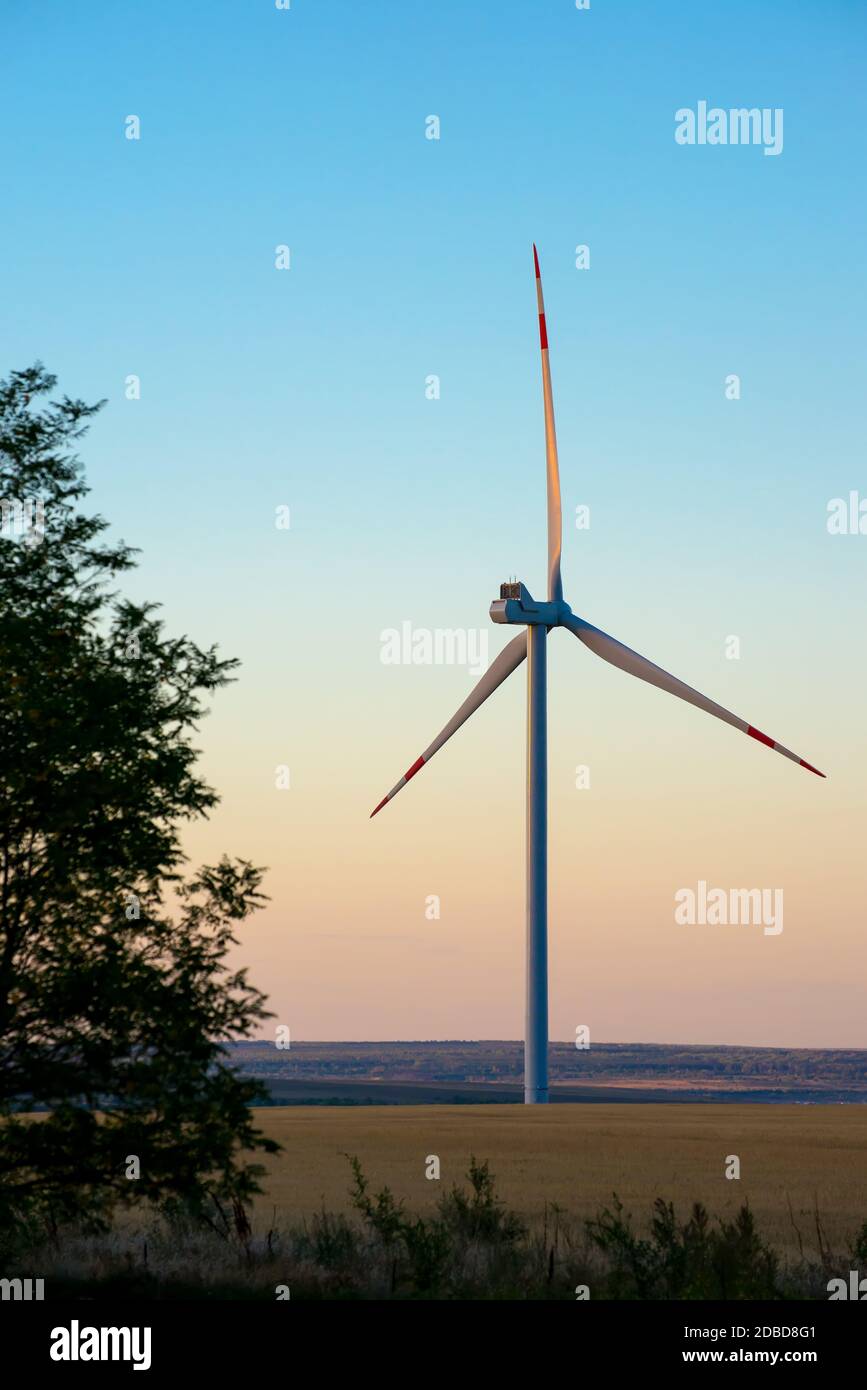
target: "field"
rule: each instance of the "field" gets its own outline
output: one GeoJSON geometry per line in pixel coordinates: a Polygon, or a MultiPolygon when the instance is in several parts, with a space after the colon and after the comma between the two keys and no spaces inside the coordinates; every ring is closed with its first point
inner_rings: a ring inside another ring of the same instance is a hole
{"type": "Polygon", "coordinates": [[[348,1211],[349,1166],[345,1154],[357,1154],[375,1192],[386,1185],[414,1211],[432,1210],[441,1192],[464,1176],[471,1154],[489,1161],[503,1199],[535,1224],[543,1221],[546,1204],[556,1203],[573,1217],[590,1217],[616,1193],[642,1225],[656,1196],[672,1200],[685,1218],[692,1201],[701,1200],[713,1215],[731,1214],[747,1198],[764,1233],[780,1252],[798,1255],[798,1228],[806,1251],[816,1251],[816,1208],[828,1243],[841,1250],[867,1218],[867,1106],[621,1104],[541,1108],[505,1105],[262,1108],[256,1112],[260,1126],[285,1146],[285,1152],[269,1161],[256,1226],[269,1223],[275,1208],[277,1225],[308,1216],[323,1206],[333,1211],[348,1211]],[[740,1158],[741,1180],[727,1180],[724,1175],[727,1155],[740,1158]],[[441,1181],[425,1178],[426,1156],[440,1157],[441,1181]]]}

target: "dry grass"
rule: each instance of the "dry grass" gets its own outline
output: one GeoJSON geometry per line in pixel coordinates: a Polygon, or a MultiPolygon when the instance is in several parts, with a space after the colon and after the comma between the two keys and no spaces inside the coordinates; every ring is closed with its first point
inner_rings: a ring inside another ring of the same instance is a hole
{"type": "Polygon", "coordinates": [[[431,1211],[444,1188],[464,1178],[471,1153],[489,1161],[500,1194],[510,1206],[533,1224],[543,1219],[546,1204],[557,1204],[576,1219],[594,1216],[616,1190],[627,1209],[643,1221],[657,1196],[672,1200],[684,1215],[693,1201],[701,1200],[714,1215],[731,1216],[746,1198],[765,1237],[782,1253],[797,1258],[799,1247],[793,1217],[807,1251],[817,1250],[815,1215],[818,1205],[823,1235],[832,1247],[843,1249],[867,1217],[867,1106],[594,1104],[526,1109],[520,1106],[306,1107],[265,1108],[256,1112],[261,1127],[285,1146],[285,1153],[268,1161],[265,1196],[258,1201],[256,1225],[268,1224],[275,1209],[277,1225],[289,1225],[321,1208],[348,1212],[349,1167],[344,1154],[358,1154],[374,1191],[386,1184],[416,1212],[431,1211]],[[427,1154],[441,1158],[441,1182],[429,1181],[423,1176],[427,1154]],[[741,1181],[725,1179],[725,1158],[735,1153],[741,1160],[741,1181]]]}

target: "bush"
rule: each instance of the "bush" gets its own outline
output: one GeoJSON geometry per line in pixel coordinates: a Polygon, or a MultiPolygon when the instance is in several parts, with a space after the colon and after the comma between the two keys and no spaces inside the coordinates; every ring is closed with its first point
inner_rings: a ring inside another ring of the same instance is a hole
{"type": "Polygon", "coordinates": [[[672,1202],[655,1201],[647,1235],[637,1236],[618,1196],[591,1221],[573,1223],[559,1208],[546,1209],[544,1226],[531,1230],[499,1199],[488,1165],[471,1160],[466,1185],[456,1185],[440,1199],[433,1216],[412,1214],[387,1186],[374,1194],[357,1158],[350,1158],[353,1182],[349,1197],[361,1221],[323,1209],[298,1227],[257,1233],[245,1211],[217,1202],[173,1198],[153,1209],[146,1225],[97,1235],[80,1225],[63,1227],[49,1239],[20,1231],[3,1261],[6,1277],[27,1276],[36,1268],[47,1281],[47,1297],[149,1299],[154,1298],[275,1299],[278,1287],[289,1285],[292,1299],[575,1300],[577,1285],[586,1285],[593,1300],[624,1299],[659,1300],[826,1299],[828,1278],[848,1274],[853,1259],[863,1267],[867,1251],[867,1223],[863,1224],[846,1254],[834,1255],[820,1234],[818,1256],[785,1268],[758,1231],[748,1204],[732,1218],[712,1219],[700,1203],[681,1221],[672,1202]]]}
{"type": "Polygon", "coordinates": [[[526,1234],[525,1227],[515,1213],[509,1212],[496,1194],[494,1176],[490,1173],[488,1161],[478,1164],[472,1155],[468,1172],[470,1192],[466,1192],[455,1185],[440,1201],[439,1210],[441,1221],[453,1237],[465,1242],[478,1240],[511,1246],[526,1234]]]}
{"type": "Polygon", "coordinates": [[[620,1201],[614,1193],[613,1209],[605,1208],[598,1217],[586,1223],[587,1235],[594,1246],[609,1257],[610,1269],[607,1281],[611,1297],[629,1299],[772,1299],[780,1296],[777,1286],[778,1258],[758,1233],[748,1204],[743,1205],[732,1222],[721,1218],[714,1227],[703,1204],[695,1203],[688,1221],[678,1224],[673,1204],[660,1198],[654,1203],[650,1240],[640,1239],[634,1233],[620,1201]]]}

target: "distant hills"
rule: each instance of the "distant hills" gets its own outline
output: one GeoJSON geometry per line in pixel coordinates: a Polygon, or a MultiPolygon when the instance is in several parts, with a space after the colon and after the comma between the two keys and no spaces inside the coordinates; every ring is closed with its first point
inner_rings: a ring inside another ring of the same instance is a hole
{"type": "MultiPolygon", "coordinates": [[[[596,1043],[582,1051],[572,1044],[553,1042],[549,1048],[552,1101],[666,1101],[860,1103],[867,1101],[867,1049],[795,1049],[724,1046],[596,1043]]],[[[401,1042],[293,1042],[287,1050],[267,1041],[232,1044],[229,1049],[239,1070],[266,1083],[274,1104],[378,1104],[514,1102],[522,1098],[523,1043],[512,1041],[453,1041],[401,1042]]]]}

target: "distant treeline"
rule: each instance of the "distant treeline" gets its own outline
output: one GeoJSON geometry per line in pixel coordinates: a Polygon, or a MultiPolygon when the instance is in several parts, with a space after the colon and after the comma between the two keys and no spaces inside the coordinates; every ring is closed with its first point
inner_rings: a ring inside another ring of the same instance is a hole
{"type": "MultiPolygon", "coordinates": [[[[552,1082],[616,1084],[741,1089],[862,1092],[867,1100],[867,1050],[772,1048],[727,1046],[593,1043],[589,1048],[576,1048],[574,1044],[555,1042],[550,1045],[550,1067],[552,1082]]],[[[332,1079],[450,1083],[522,1083],[523,1043],[511,1041],[454,1041],[402,1042],[292,1042],[290,1049],[280,1049],[269,1041],[238,1043],[231,1050],[243,1072],[265,1078],[332,1079]]]]}

